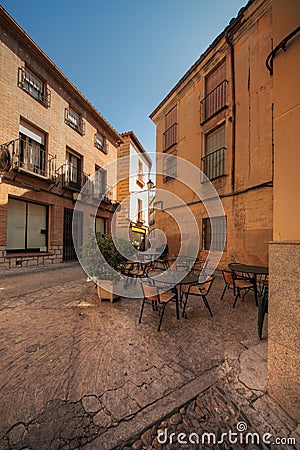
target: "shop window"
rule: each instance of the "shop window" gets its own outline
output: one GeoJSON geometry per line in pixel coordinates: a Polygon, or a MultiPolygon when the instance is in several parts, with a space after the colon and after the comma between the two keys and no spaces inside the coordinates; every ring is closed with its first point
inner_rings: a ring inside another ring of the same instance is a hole
{"type": "Polygon", "coordinates": [[[47,206],[35,203],[9,198],[8,203],[7,230],[7,251],[10,252],[22,251],[39,252],[47,251],[47,237],[48,233],[47,229],[48,217],[48,210],[47,206]]]}

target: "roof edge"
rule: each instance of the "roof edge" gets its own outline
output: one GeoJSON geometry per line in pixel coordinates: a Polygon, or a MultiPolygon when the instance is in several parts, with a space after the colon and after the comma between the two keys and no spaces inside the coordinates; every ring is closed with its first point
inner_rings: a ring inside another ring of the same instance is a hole
{"type": "Polygon", "coordinates": [[[127,136],[131,138],[135,144],[144,155],[145,159],[149,162],[150,168],[152,167],[152,159],[149,154],[145,149],[135,134],[132,130],[129,131],[121,133],[120,134],[121,137],[127,137],[127,136]]]}

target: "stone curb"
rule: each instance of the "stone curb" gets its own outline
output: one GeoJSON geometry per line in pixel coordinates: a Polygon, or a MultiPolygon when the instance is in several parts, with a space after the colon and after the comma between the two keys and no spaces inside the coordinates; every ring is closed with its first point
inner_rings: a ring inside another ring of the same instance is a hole
{"type": "Polygon", "coordinates": [[[126,421],[122,421],[117,427],[110,429],[98,438],[83,447],[86,450],[110,450],[122,448],[125,441],[126,443],[133,429],[136,432],[129,439],[133,441],[147,429],[166,416],[171,414],[180,408],[184,404],[190,401],[198,395],[206,390],[218,381],[220,376],[219,366],[211,369],[192,380],[177,390],[172,392],[136,414],[133,418],[126,421]]]}

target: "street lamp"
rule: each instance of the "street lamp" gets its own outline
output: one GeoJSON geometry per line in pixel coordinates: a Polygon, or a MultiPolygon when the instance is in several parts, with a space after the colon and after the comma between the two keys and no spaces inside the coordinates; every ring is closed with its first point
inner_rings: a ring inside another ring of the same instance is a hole
{"type": "Polygon", "coordinates": [[[153,189],[155,186],[151,179],[149,179],[148,183],[147,181],[147,186],[148,190],[153,189]]]}

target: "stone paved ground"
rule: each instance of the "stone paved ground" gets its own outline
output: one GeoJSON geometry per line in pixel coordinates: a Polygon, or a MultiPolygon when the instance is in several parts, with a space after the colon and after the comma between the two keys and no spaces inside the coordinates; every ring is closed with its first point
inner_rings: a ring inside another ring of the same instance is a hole
{"type": "MultiPolygon", "coordinates": [[[[220,302],[220,296],[223,285],[221,278],[217,279],[210,296],[210,303],[215,317],[210,317],[204,306],[195,299],[188,311],[188,318],[177,321],[173,305],[168,305],[161,331],[157,332],[157,316],[147,307],[142,323],[138,324],[140,300],[123,299],[115,303],[99,302],[93,284],[86,282],[86,276],[77,264],[56,269],[15,272],[0,275],[1,322],[0,349],[1,371],[0,448],[14,450],[75,449],[98,450],[130,448],[135,449],[146,448],[199,448],[193,444],[169,444],[161,447],[156,437],[158,429],[195,431],[213,430],[235,429],[236,423],[243,419],[251,429],[272,430],[273,435],[286,437],[292,433],[297,434],[296,426],[265,393],[266,365],[266,343],[259,343],[256,326],[257,309],[251,294],[233,310],[230,293],[220,302]]],[[[215,448],[230,448],[223,445],[215,448]]]]}

